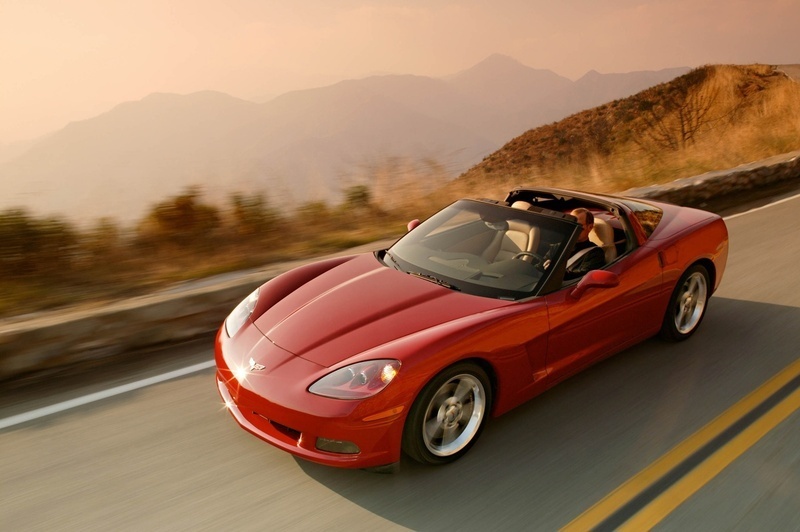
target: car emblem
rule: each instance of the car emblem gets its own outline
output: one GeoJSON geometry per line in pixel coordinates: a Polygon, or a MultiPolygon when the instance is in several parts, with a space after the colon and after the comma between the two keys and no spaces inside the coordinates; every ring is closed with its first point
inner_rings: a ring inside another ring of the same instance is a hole
{"type": "Polygon", "coordinates": [[[256,363],[256,361],[251,357],[249,360],[249,370],[252,371],[261,371],[267,368],[264,365],[256,363]]]}

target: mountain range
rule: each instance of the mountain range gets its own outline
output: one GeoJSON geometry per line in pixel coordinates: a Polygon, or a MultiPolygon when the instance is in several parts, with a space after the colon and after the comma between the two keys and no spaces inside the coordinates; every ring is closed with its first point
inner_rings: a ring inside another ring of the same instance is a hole
{"type": "Polygon", "coordinates": [[[22,206],[38,214],[55,214],[83,222],[107,215],[126,223],[140,218],[151,205],[194,185],[200,186],[209,200],[223,202],[233,192],[264,192],[272,205],[294,205],[312,200],[338,204],[343,188],[364,176],[369,166],[395,156],[410,160],[435,160],[454,177],[523,132],[585,109],[625,97],[688,72],[688,68],[613,74],[590,72],[575,82],[548,70],[533,69],[503,55],[493,55],[471,68],[445,78],[399,75],[375,76],[314,89],[290,92],[264,103],[246,101],[223,93],[207,91],[184,95],[154,93],[136,102],[125,102],[99,116],[71,124],[37,141],[21,154],[0,164],[0,180],[3,184],[0,209],[22,206]]]}

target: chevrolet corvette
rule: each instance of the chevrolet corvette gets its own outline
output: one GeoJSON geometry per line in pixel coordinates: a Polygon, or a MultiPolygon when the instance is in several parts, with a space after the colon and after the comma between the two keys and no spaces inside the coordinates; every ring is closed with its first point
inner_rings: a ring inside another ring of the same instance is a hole
{"type": "Polygon", "coordinates": [[[389,248],[372,253],[328,259],[300,267],[269,280],[240,303],[220,326],[215,346],[217,388],[229,412],[244,430],[297,457],[332,466],[384,470],[396,470],[403,454],[423,464],[447,464],[463,456],[476,442],[489,419],[504,413],[598,361],[657,334],[669,341],[684,341],[696,332],[725,271],[729,235],[721,217],[704,211],[638,199],[543,188],[517,188],[503,200],[467,199],[457,201],[424,221],[409,222],[408,232],[389,248]],[[571,276],[575,245],[587,237],[600,251],[596,268],[571,276]],[[582,226],[574,209],[591,213],[582,226]]]}

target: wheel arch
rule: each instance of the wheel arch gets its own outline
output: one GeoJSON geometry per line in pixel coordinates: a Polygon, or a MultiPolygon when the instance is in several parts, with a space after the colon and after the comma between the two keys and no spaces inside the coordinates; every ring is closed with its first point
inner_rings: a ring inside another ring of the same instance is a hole
{"type": "Polygon", "coordinates": [[[465,363],[472,363],[480,367],[488,376],[491,389],[492,405],[491,411],[493,411],[496,400],[498,388],[497,372],[493,365],[485,358],[475,356],[458,360],[449,365],[448,367],[456,364],[465,363]]]}
{"type": "Polygon", "coordinates": [[[440,374],[446,371],[451,367],[462,364],[473,364],[481,368],[486,374],[489,379],[490,391],[492,395],[492,410],[496,401],[496,396],[498,389],[498,370],[494,366],[487,358],[476,353],[469,356],[454,359],[449,361],[430,374],[427,379],[420,380],[419,384],[414,393],[411,403],[417,399],[429,382],[436,378],[440,374]]]}
{"type": "Polygon", "coordinates": [[[707,258],[701,258],[690,264],[684,269],[684,272],[697,265],[703,266],[707,272],[709,276],[709,288],[710,294],[714,292],[716,284],[716,274],[717,276],[716,268],[714,263],[711,259],[707,258]]]}

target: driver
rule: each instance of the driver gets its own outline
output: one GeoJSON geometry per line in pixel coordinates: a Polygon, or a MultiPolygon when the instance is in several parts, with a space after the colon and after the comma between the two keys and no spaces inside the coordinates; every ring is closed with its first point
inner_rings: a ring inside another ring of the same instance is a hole
{"type": "Polygon", "coordinates": [[[602,249],[589,240],[589,235],[594,226],[594,216],[587,208],[578,208],[573,210],[570,214],[575,217],[582,228],[575,245],[571,256],[567,262],[567,266],[565,276],[565,280],[575,279],[582,276],[591,270],[600,269],[605,263],[605,255],[602,249]]]}

